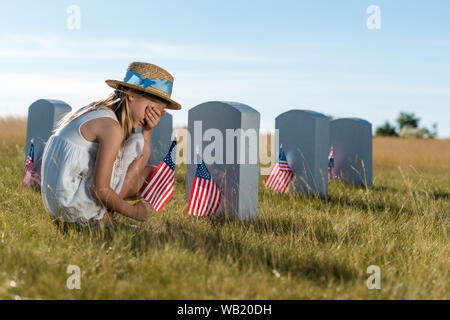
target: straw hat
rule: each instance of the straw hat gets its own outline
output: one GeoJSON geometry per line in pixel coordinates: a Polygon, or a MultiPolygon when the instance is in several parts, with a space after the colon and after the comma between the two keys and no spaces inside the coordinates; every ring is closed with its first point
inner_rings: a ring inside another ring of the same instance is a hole
{"type": "Polygon", "coordinates": [[[171,99],[171,95],[173,83],[174,80],[172,75],[162,68],[154,64],[139,62],[131,62],[128,67],[123,81],[113,80],[106,80],[105,82],[111,87],[115,89],[117,86],[121,85],[140,91],[154,95],[168,102],[167,108],[177,110],[181,109],[181,105],[171,99]]]}

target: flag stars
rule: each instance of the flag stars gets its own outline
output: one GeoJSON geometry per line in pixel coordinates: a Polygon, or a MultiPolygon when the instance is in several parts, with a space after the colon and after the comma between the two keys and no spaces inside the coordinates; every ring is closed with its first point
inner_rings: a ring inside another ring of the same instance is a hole
{"type": "Polygon", "coordinates": [[[196,177],[205,179],[210,180],[211,178],[211,177],[203,161],[202,162],[201,164],[197,166],[196,177]]]}

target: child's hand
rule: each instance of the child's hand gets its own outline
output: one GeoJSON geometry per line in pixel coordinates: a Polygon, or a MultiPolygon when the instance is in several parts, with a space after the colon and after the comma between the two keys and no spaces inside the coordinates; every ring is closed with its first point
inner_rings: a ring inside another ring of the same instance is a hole
{"type": "Polygon", "coordinates": [[[143,200],[134,204],[134,209],[135,213],[134,215],[134,219],[138,221],[146,221],[148,218],[150,214],[153,209],[152,207],[147,201],[143,200]]]}
{"type": "Polygon", "coordinates": [[[158,108],[154,107],[150,107],[152,108],[147,107],[145,111],[145,124],[142,129],[143,131],[148,130],[152,130],[159,123],[161,116],[165,114],[167,112],[163,110],[162,113],[158,108]]]}

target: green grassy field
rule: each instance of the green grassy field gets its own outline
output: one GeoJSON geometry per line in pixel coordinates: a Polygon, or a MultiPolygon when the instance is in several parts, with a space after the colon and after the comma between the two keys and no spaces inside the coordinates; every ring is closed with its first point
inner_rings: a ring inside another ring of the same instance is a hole
{"type": "MultiPolygon", "coordinates": [[[[39,193],[22,186],[25,135],[23,121],[10,119],[0,125],[0,299],[381,299],[448,299],[450,290],[448,237],[450,204],[449,200],[450,178],[448,151],[439,162],[429,160],[443,156],[432,151],[450,147],[450,141],[419,141],[374,139],[374,187],[369,189],[352,187],[336,182],[331,182],[328,200],[292,195],[276,195],[260,186],[258,219],[251,223],[218,219],[197,219],[185,214],[184,167],[177,167],[175,195],[160,214],[154,214],[137,230],[124,226],[109,230],[60,226],[53,223],[45,210],[39,193]],[[68,265],[78,265],[81,270],[81,290],[69,290],[66,285],[68,265]],[[381,290],[369,290],[366,285],[367,269],[372,264],[381,268],[381,290]],[[406,159],[414,153],[423,153],[423,159],[415,166],[406,159]]],[[[121,222],[137,224],[122,218],[121,222]]]]}

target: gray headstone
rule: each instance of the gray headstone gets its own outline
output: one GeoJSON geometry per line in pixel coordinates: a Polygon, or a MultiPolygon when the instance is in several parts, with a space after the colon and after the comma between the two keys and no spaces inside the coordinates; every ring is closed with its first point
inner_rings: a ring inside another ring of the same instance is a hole
{"type": "Polygon", "coordinates": [[[356,185],[363,185],[372,186],[372,127],[371,123],[365,120],[357,118],[344,118],[331,121],[330,128],[330,141],[331,145],[335,150],[335,165],[333,174],[346,182],[356,185]]]}
{"type": "Polygon", "coordinates": [[[30,105],[28,112],[27,127],[26,150],[25,158],[29,151],[31,139],[34,141],[34,164],[36,173],[40,174],[42,156],[45,144],[49,138],[53,133],[51,132],[55,129],[58,122],[63,116],[73,109],[63,101],[57,100],[39,99],[30,105]]]}
{"type": "Polygon", "coordinates": [[[186,196],[188,202],[198,161],[196,150],[201,155],[212,177],[221,191],[222,199],[217,215],[225,215],[229,217],[235,217],[241,220],[249,220],[256,219],[258,208],[259,158],[259,139],[260,113],[247,105],[235,102],[224,102],[214,101],[200,104],[188,111],[188,127],[189,137],[187,146],[186,196]]]}
{"type": "MultiPolygon", "coordinates": [[[[301,192],[307,194],[317,194],[325,198],[328,194],[328,157],[330,149],[329,138],[329,129],[330,122],[328,117],[320,113],[308,110],[291,110],[279,115],[275,120],[275,127],[278,131],[279,135],[279,141],[286,155],[287,160],[295,174],[292,182],[297,192],[301,192]]],[[[278,161],[279,152],[274,153],[275,161],[278,161]]],[[[275,144],[275,150],[279,150],[279,145],[275,144]]]]}
{"type": "MultiPolygon", "coordinates": [[[[173,116],[167,112],[161,118],[157,126],[152,130],[151,145],[151,149],[150,156],[147,162],[148,165],[158,166],[165,156],[170,148],[172,135],[173,125],[173,116]]],[[[135,132],[141,132],[142,128],[140,126],[135,132]]]]}

